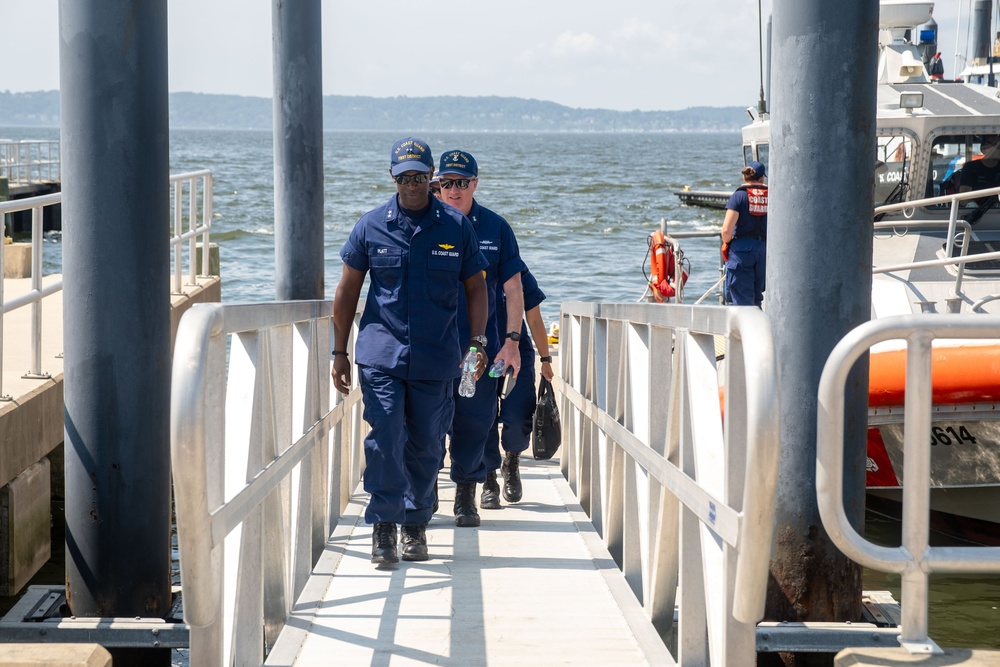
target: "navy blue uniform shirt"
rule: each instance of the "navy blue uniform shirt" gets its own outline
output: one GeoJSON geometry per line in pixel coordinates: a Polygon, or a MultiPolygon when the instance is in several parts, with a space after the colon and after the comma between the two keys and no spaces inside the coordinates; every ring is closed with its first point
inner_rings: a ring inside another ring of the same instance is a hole
{"type": "MultiPolygon", "coordinates": [[[[539,305],[545,300],[546,296],[539,286],[532,273],[526,269],[521,276],[525,313],[539,305]]],[[[519,342],[519,350],[522,366],[526,364],[533,364],[534,356],[534,349],[526,323],[522,322],[521,331],[521,338],[519,342]]],[[[496,290],[497,298],[497,316],[498,322],[506,322],[506,304],[502,286],[498,285],[496,290]]]]}
{"type": "Polygon", "coordinates": [[[353,269],[370,273],[370,283],[355,350],[357,364],[382,370],[391,375],[410,380],[447,380],[459,377],[461,359],[468,336],[460,340],[458,328],[458,303],[465,304],[464,280],[487,268],[488,262],[479,249],[479,242],[471,223],[458,211],[432,197],[425,215],[417,218],[413,229],[406,228],[395,195],[386,204],[363,215],[356,224],[341,252],[341,259],[353,269]]]}
{"type": "MultiPolygon", "coordinates": [[[[487,290],[489,295],[489,308],[486,333],[488,341],[486,353],[491,361],[505,341],[506,329],[506,314],[502,320],[497,315],[495,294],[502,293],[502,285],[513,276],[528,269],[520,257],[516,238],[509,224],[503,217],[480,205],[474,200],[469,216],[479,240],[479,248],[489,263],[486,273],[487,290]]],[[[460,299],[460,335],[463,339],[463,346],[469,337],[469,324],[464,295],[460,299]]]]}
{"type": "MultiPolygon", "coordinates": [[[[726,209],[733,210],[739,214],[734,231],[734,237],[753,236],[767,236],[767,213],[762,216],[751,215],[749,197],[746,187],[740,187],[731,196],[726,205],[726,209]]],[[[766,187],[755,184],[751,187],[757,188],[766,187]]]]}

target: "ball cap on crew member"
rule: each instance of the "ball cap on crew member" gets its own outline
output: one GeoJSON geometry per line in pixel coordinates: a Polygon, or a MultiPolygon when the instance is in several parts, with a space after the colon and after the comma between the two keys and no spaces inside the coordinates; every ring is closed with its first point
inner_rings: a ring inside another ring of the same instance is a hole
{"type": "Polygon", "coordinates": [[[439,175],[452,174],[461,176],[465,178],[478,178],[478,166],[476,160],[470,153],[459,150],[450,150],[442,153],[437,174],[439,175]]]}
{"type": "Polygon", "coordinates": [[[427,143],[417,138],[409,137],[397,141],[394,145],[391,152],[391,175],[396,176],[409,171],[427,173],[431,171],[434,163],[431,151],[427,143]]]}
{"type": "Polygon", "coordinates": [[[754,170],[755,174],[759,177],[766,177],[766,168],[764,164],[760,162],[756,161],[752,161],[747,164],[747,166],[754,170]]]}

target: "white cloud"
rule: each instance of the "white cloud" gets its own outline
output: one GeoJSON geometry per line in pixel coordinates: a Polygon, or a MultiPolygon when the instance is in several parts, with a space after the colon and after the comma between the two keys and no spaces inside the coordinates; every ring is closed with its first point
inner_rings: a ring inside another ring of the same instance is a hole
{"type": "Polygon", "coordinates": [[[608,50],[597,37],[589,33],[580,33],[564,32],[557,37],[550,50],[552,54],[558,57],[571,57],[583,55],[592,55],[599,54],[608,50]]]}

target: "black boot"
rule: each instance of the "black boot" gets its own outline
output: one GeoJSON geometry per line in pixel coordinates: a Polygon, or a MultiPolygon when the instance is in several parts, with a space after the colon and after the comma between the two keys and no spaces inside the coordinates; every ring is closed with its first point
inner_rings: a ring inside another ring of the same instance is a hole
{"type": "Polygon", "coordinates": [[[389,522],[378,522],[374,525],[372,539],[372,551],[371,562],[381,565],[393,564],[398,562],[397,549],[397,528],[395,523],[389,522]]]}
{"type": "Polygon", "coordinates": [[[402,536],[401,540],[402,544],[402,560],[407,561],[424,561],[429,559],[426,537],[426,525],[413,526],[403,525],[401,529],[402,536]]]}
{"type": "Polygon", "coordinates": [[[455,524],[460,527],[473,527],[481,525],[475,501],[476,483],[457,483],[454,506],[455,524]]]}
{"type": "Polygon", "coordinates": [[[522,499],[523,491],[519,468],[519,453],[508,453],[504,454],[504,459],[501,465],[501,473],[504,479],[503,496],[506,501],[512,503],[518,502],[522,499]]]}
{"type": "Polygon", "coordinates": [[[487,473],[487,477],[484,483],[480,501],[480,507],[484,509],[501,509],[499,494],[500,490],[497,480],[496,472],[491,470],[487,473]]]}

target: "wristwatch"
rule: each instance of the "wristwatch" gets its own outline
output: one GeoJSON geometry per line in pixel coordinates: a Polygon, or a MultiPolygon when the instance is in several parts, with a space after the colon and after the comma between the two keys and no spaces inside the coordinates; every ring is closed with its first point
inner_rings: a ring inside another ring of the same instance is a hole
{"type": "Polygon", "coordinates": [[[480,335],[476,336],[472,336],[469,341],[477,343],[483,350],[487,346],[488,340],[485,335],[480,335]]]}
{"type": "Polygon", "coordinates": [[[519,341],[521,337],[519,332],[515,331],[513,332],[509,332],[506,334],[506,338],[510,339],[516,342],[519,341]]]}

